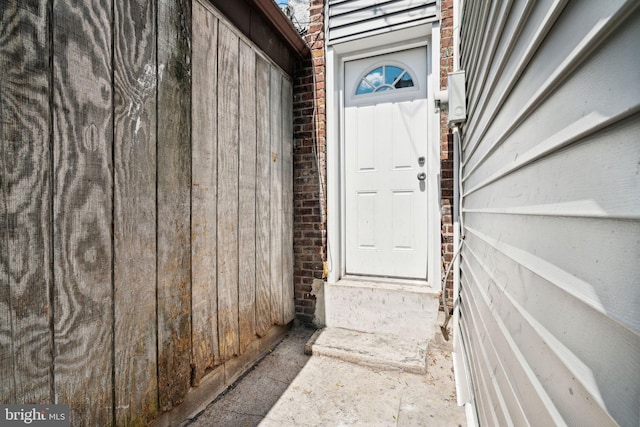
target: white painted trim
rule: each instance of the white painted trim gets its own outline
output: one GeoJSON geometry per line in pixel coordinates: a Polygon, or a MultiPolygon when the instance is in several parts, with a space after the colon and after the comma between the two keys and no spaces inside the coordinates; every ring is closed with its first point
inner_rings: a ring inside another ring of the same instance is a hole
{"type": "MultiPolygon", "coordinates": [[[[340,83],[336,81],[336,76],[334,72],[327,72],[325,76],[326,82],[326,121],[326,133],[327,203],[327,245],[328,273],[327,282],[336,283],[343,274],[344,268],[343,256],[344,250],[341,240],[341,223],[340,178],[341,180],[339,145],[340,134],[339,115],[340,83]]],[[[325,62],[327,71],[334,70],[335,54],[333,49],[329,46],[326,50],[325,62]]]]}
{"type": "Polygon", "coordinates": [[[341,57],[336,63],[338,68],[338,74],[339,78],[337,79],[340,89],[340,94],[336,108],[339,115],[338,129],[339,135],[337,142],[339,149],[339,156],[338,160],[340,172],[340,179],[338,183],[338,191],[340,195],[340,209],[341,221],[340,225],[341,231],[340,237],[341,247],[341,278],[346,275],[346,234],[345,230],[346,218],[346,205],[345,182],[346,173],[343,159],[345,158],[345,148],[343,142],[345,137],[344,132],[344,125],[345,117],[344,113],[345,97],[344,88],[345,84],[344,67],[344,61],[341,57]]]}
{"type": "Polygon", "coordinates": [[[460,71],[460,55],[459,51],[460,39],[460,33],[462,21],[462,12],[464,5],[464,0],[454,0],[453,3],[453,71],[460,71]]]}
{"type": "MultiPolygon", "coordinates": [[[[439,86],[440,43],[439,24],[428,24],[385,33],[348,42],[329,45],[326,49],[326,105],[327,131],[326,135],[327,169],[327,236],[329,268],[327,282],[336,284],[345,274],[345,244],[342,231],[346,218],[344,195],[344,165],[342,161],[344,157],[344,148],[341,142],[344,136],[343,121],[344,86],[344,61],[362,58],[427,45],[427,97],[431,98],[439,86]]],[[[427,160],[428,218],[428,263],[427,284],[434,290],[439,291],[441,278],[440,213],[440,120],[433,103],[428,101],[428,124],[430,128],[427,160]]]]}
{"type": "Polygon", "coordinates": [[[479,426],[479,422],[477,416],[477,412],[475,406],[472,402],[467,402],[469,403],[464,404],[465,413],[466,415],[467,427],[474,427],[479,426]]]}
{"type": "Polygon", "coordinates": [[[434,95],[440,91],[440,22],[433,24],[431,38],[430,52],[427,70],[428,75],[427,90],[429,100],[428,105],[429,110],[428,114],[429,126],[431,130],[431,140],[427,157],[428,161],[427,166],[431,173],[427,172],[429,205],[428,214],[428,227],[430,239],[429,248],[429,257],[428,280],[434,289],[441,290],[441,278],[442,274],[441,267],[442,252],[441,245],[441,195],[440,146],[440,113],[435,111],[434,95]]]}

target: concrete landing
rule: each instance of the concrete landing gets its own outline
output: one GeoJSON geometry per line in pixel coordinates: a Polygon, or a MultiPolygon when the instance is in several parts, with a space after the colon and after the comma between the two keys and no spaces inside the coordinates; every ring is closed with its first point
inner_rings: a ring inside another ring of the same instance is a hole
{"type": "Polygon", "coordinates": [[[344,361],[375,368],[391,370],[396,369],[420,374],[427,373],[427,355],[428,341],[387,334],[361,332],[340,328],[326,328],[316,332],[304,349],[307,354],[333,357],[344,361]]]}
{"type": "Polygon", "coordinates": [[[450,350],[431,344],[427,352],[428,368],[426,374],[417,374],[396,369],[391,370],[358,365],[331,357],[305,355],[303,351],[304,344],[311,335],[310,331],[298,327],[291,330],[285,339],[240,381],[212,403],[209,407],[194,420],[185,420],[190,427],[222,426],[227,427],[253,427],[260,425],[265,427],[346,426],[382,427],[387,426],[453,426],[466,425],[464,409],[456,404],[455,388],[450,350]]]}
{"type": "Polygon", "coordinates": [[[339,426],[395,427],[462,426],[467,425],[464,410],[457,406],[450,354],[437,348],[428,352],[429,365],[428,374],[417,374],[396,370],[380,370],[354,364],[330,357],[313,355],[261,423],[261,427],[316,427],[339,426]]]}
{"type": "Polygon", "coordinates": [[[434,327],[438,313],[439,303],[439,292],[429,286],[404,283],[395,283],[379,281],[343,279],[334,284],[326,283],[324,287],[326,326],[375,333],[388,334],[415,339],[430,339],[436,331],[434,327]]]}

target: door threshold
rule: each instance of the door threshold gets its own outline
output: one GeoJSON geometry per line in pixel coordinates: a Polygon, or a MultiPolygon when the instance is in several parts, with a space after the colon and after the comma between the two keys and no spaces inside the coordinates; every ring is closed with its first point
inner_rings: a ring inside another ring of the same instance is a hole
{"type": "Polygon", "coordinates": [[[426,279],[407,279],[391,277],[380,276],[376,276],[354,275],[348,274],[344,276],[339,280],[364,282],[383,283],[401,285],[424,286],[431,286],[426,279]]]}
{"type": "Polygon", "coordinates": [[[362,276],[346,275],[333,285],[338,287],[342,286],[360,288],[373,288],[382,290],[410,292],[424,294],[436,294],[440,291],[431,287],[430,283],[425,280],[407,279],[401,279],[382,277],[362,276]]]}

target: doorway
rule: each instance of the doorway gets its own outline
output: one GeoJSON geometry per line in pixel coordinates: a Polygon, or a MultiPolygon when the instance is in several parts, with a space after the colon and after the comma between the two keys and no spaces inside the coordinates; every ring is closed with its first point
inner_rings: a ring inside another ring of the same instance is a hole
{"type": "Polygon", "coordinates": [[[346,274],[427,280],[428,238],[428,195],[427,174],[428,156],[427,47],[416,48],[344,62],[344,121],[344,188],[345,218],[344,231],[346,259],[346,274]]]}

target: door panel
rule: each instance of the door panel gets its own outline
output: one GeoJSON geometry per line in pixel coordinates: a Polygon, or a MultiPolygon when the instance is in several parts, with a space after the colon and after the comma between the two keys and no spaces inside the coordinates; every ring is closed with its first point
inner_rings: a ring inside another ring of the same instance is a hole
{"type": "Polygon", "coordinates": [[[413,227],[414,221],[414,201],[415,193],[411,191],[393,191],[392,198],[392,215],[391,228],[393,239],[392,246],[393,250],[410,250],[414,249],[414,231],[413,227]]]}
{"type": "Polygon", "coordinates": [[[362,249],[376,249],[376,222],[375,217],[377,193],[373,192],[359,192],[357,206],[358,212],[357,216],[358,222],[358,247],[362,249]]]}
{"type": "Polygon", "coordinates": [[[426,181],[417,179],[419,174],[426,171],[425,162],[420,164],[419,159],[427,156],[426,47],[348,62],[345,71],[345,121],[346,259],[346,273],[355,274],[426,279],[427,269],[427,204],[426,181]],[[381,82],[389,83],[378,92],[356,95],[357,89],[370,83],[362,83],[363,76],[375,75],[379,73],[381,82]],[[393,84],[400,76],[399,68],[411,74],[412,88],[402,84],[400,89],[394,90],[393,84]],[[385,76],[385,64],[390,67],[385,76]]]}

